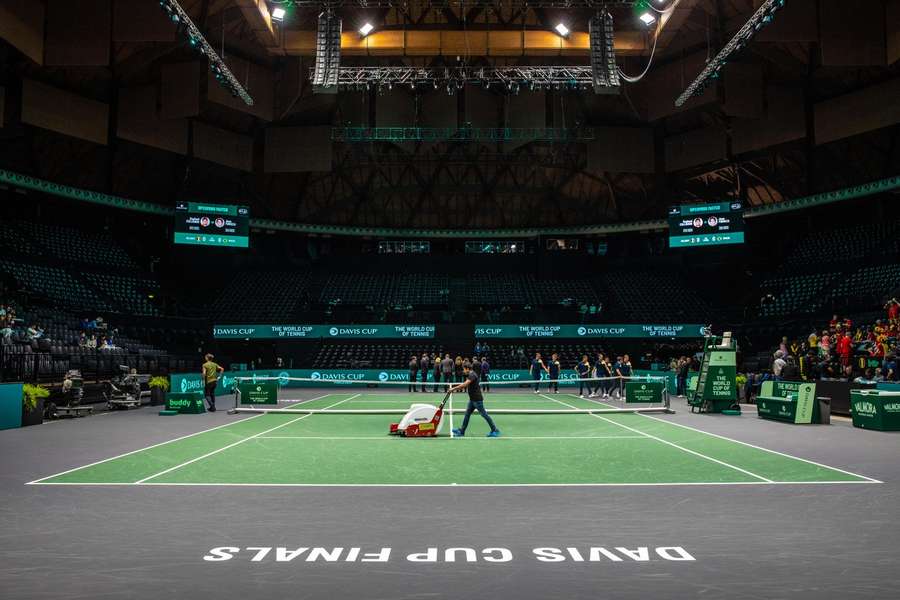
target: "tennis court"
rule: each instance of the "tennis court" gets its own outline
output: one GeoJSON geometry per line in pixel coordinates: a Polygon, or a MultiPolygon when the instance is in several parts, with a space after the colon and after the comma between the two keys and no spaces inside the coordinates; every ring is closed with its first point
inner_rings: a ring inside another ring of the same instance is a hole
{"type": "Polygon", "coordinates": [[[464,438],[450,436],[450,425],[458,426],[466,401],[464,393],[451,398],[439,437],[411,439],[388,436],[388,426],[399,418],[391,414],[372,414],[367,411],[401,412],[415,402],[438,403],[441,395],[359,389],[306,390],[291,405],[319,413],[262,413],[235,416],[226,424],[33,481],[32,484],[87,485],[346,486],[578,486],[745,485],[874,483],[876,479],[671,422],[666,414],[586,413],[578,411],[618,407],[569,394],[534,394],[520,389],[488,394],[487,404],[504,435],[493,440],[485,437],[488,427],[476,413],[464,438]],[[541,414],[508,414],[503,411],[560,411],[541,414]]]}

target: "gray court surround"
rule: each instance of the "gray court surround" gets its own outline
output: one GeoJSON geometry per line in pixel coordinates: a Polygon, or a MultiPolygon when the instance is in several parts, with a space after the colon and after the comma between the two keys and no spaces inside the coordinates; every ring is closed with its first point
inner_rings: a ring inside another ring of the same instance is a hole
{"type": "Polygon", "coordinates": [[[837,419],[832,426],[794,426],[759,420],[752,411],[741,417],[692,415],[676,402],[678,413],[661,418],[879,479],[885,483],[808,485],[500,488],[340,488],[27,486],[28,481],[245,417],[219,413],[161,418],[150,408],[0,432],[2,503],[0,507],[0,594],[4,599],[145,598],[429,598],[890,598],[898,595],[894,579],[900,565],[900,435],[853,429],[847,421],[837,419]],[[407,556],[424,553],[437,547],[437,562],[412,562],[407,556]],[[452,548],[473,548],[476,562],[467,562],[463,551],[447,553],[452,548]],[[538,557],[559,556],[565,559],[546,563],[538,557]],[[345,560],[356,547],[356,560],[345,560]]]}

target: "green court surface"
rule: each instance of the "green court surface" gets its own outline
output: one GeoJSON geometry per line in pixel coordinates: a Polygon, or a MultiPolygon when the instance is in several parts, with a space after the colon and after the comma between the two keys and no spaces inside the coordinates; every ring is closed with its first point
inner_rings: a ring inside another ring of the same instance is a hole
{"type": "MultiPolygon", "coordinates": [[[[475,413],[465,438],[450,438],[447,416],[441,437],[408,439],[387,435],[389,423],[398,421],[401,415],[345,414],[289,414],[261,413],[221,426],[31,482],[38,484],[102,485],[638,485],[677,485],[857,483],[875,482],[870,478],[672,423],[663,415],[627,414],[497,414],[493,416],[504,436],[488,440],[486,422],[475,413]]],[[[331,394],[301,403],[305,409],[405,409],[413,402],[438,403],[439,395],[366,393],[331,394]]],[[[514,393],[487,395],[488,409],[544,409],[597,408],[597,403],[566,394],[546,395],[514,393]]],[[[459,426],[465,396],[454,398],[453,424],[459,426]]]]}

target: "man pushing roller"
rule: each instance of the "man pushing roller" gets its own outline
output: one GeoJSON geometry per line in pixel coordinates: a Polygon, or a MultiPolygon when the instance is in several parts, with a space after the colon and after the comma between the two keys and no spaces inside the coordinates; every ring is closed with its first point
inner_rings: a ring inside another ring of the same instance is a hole
{"type": "Polygon", "coordinates": [[[470,417],[475,410],[486,420],[491,430],[486,437],[499,437],[501,433],[485,409],[483,404],[484,400],[480,385],[480,363],[476,362],[466,369],[465,373],[466,377],[464,382],[450,389],[450,393],[466,389],[469,396],[469,400],[461,428],[453,430],[453,435],[459,437],[463,437],[468,426],[470,417]]]}

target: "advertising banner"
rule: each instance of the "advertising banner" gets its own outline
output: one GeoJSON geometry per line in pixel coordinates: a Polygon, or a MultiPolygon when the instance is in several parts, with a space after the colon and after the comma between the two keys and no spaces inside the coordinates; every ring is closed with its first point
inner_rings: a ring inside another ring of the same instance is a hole
{"type": "Polygon", "coordinates": [[[491,338],[513,339],[518,338],[546,338],[567,339],[590,338],[624,338],[639,339],[662,338],[702,338],[704,326],[699,324],[645,324],[541,325],[518,324],[516,325],[475,325],[474,334],[478,339],[491,338]]]}
{"type": "Polygon", "coordinates": [[[213,335],[215,339],[313,339],[324,338],[347,339],[382,339],[433,338],[435,333],[435,325],[346,325],[300,324],[277,325],[273,324],[245,324],[243,325],[213,325],[213,335]]]}

